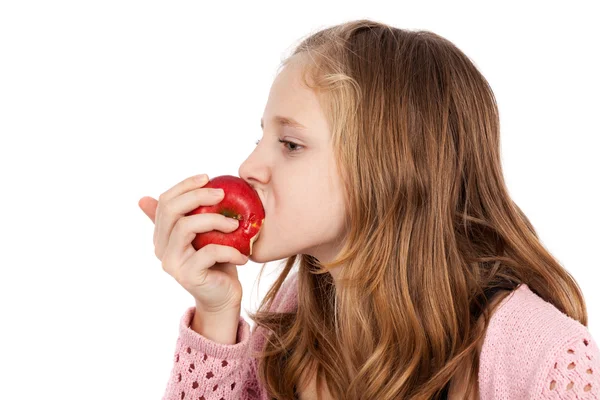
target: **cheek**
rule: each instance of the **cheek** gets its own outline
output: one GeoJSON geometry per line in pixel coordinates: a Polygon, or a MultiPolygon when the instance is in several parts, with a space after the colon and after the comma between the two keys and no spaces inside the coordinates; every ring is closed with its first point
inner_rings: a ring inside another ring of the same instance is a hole
{"type": "Polygon", "coordinates": [[[337,226],[339,217],[342,212],[343,203],[337,192],[337,182],[330,176],[324,175],[322,171],[327,171],[327,166],[315,161],[308,166],[302,169],[303,173],[299,174],[295,172],[287,171],[282,175],[277,177],[283,179],[277,182],[276,189],[272,191],[267,199],[265,210],[268,218],[273,226],[274,230],[279,230],[283,235],[283,230],[306,233],[307,230],[318,228],[319,232],[324,230],[320,228],[337,226]]]}
{"type": "Polygon", "coordinates": [[[304,231],[307,225],[311,225],[318,216],[320,211],[314,204],[315,200],[313,195],[302,189],[305,185],[291,187],[281,188],[267,201],[267,215],[269,215],[269,224],[272,225],[274,231],[278,231],[282,235],[287,235],[292,232],[304,231]]]}
{"type": "Polygon", "coordinates": [[[278,217],[287,228],[298,232],[307,233],[319,231],[321,232],[328,231],[330,226],[333,226],[337,218],[337,205],[335,201],[326,190],[321,192],[317,191],[299,190],[285,199],[286,203],[280,207],[278,217]]]}

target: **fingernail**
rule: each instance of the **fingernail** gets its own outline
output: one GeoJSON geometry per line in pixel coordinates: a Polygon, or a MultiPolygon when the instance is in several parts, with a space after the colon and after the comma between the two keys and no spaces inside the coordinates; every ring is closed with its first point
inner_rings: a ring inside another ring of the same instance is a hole
{"type": "Polygon", "coordinates": [[[222,189],[211,188],[210,190],[209,188],[209,192],[212,196],[213,195],[217,197],[220,197],[224,195],[224,190],[222,189]]]}
{"type": "Polygon", "coordinates": [[[239,222],[237,219],[231,218],[227,218],[228,222],[233,226],[238,226],[239,222]]]}
{"type": "Polygon", "coordinates": [[[207,174],[203,174],[195,176],[195,180],[200,183],[204,183],[208,181],[208,177],[207,174]]]}

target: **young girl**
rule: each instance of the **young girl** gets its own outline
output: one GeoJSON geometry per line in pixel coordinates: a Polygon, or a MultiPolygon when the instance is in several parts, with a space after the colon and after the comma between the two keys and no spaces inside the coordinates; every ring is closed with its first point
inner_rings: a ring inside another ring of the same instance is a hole
{"type": "Polygon", "coordinates": [[[196,306],[189,308],[182,318],[172,372],[164,399],[539,399],[597,399],[600,392],[600,353],[587,328],[586,304],[576,281],[543,246],[528,219],[510,197],[502,174],[498,109],[490,86],[468,57],[446,39],[427,31],[407,31],[364,19],[331,27],[307,37],[283,63],[271,89],[262,120],[263,138],[239,170],[239,175],[256,189],[264,204],[266,218],[250,259],[260,263],[287,258],[284,269],[252,317],[254,329],[240,316],[241,290],[235,267],[247,261],[235,248],[210,244],[196,252],[189,246],[195,232],[217,229],[230,233],[225,216],[204,214],[181,218],[194,208],[219,202],[201,183],[188,178],[164,194],[139,204],[155,223],[155,250],[164,267],[196,298],[196,306]]]}

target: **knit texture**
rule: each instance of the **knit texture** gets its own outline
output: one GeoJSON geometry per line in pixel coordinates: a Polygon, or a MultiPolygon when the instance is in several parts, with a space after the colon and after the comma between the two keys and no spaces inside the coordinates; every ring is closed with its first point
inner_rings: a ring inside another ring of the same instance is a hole
{"type": "MultiPolygon", "coordinates": [[[[492,317],[482,346],[478,379],[479,377],[480,400],[599,399],[600,387],[600,353],[596,343],[585,326],[565,314],[530,290],[526,284],[521,284],[501,302],[492,317]]],[[[236,344],[230,345],[216,343],[193,331],[190,327],[196,307],[189,307],[181,319],[174,357],[174,362],[163,400],[182,400],[186,399],[203,400],[268,400],[270,397],[257,378],[257,359],[251,356],[251,352],[260,352],[265,342],[265,329],[255,326],[251,331],[248,323],[240,316],[236,344]]],[[[280,312],[294,312],[297,308],[297,273],[293,273],[284,283],[270,309],[280,312]]]]}
{"type": "Polygon", "coordinates": [[[479,377],[480,399],[509,400],[530,399],[598,399],[600,391],[600,354],[596,343],[585,326],[563,313],[554,306],[537,295],[525,284],[521,285],[502,301],[493,315],[484,340],[480,357],[479,377]]]}

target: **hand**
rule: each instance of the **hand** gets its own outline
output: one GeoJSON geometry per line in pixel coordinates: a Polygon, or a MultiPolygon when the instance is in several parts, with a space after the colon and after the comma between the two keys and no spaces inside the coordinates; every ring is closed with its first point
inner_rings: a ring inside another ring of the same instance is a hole
{"type": "Polygon", "coordinates": [[[208,181],[208,177],[199,182],[196,177],[190,177],[179,183],[159,196],[158,201],[151,197],[143,197],[138,204],[141,209],[155,224],[153,241],[157,258],[162,261],[162,268],[168,273],[196,299],[196,307],[207,313],[218,313],[241,307],[242,287],[239,280],[236,265],[244,265],[249,260],[233,247],[214,244],[209,244],[196,251],[191,244],[197,233],[210,231],[216,229],[225,233],[233,232],[238,226],[237,220],[215,213],[207,213],[185,216],[189,212],[200,206],[216,205],[223,199],[223,195],[214,195],[213,189],[202,188],[208,181]]]}

